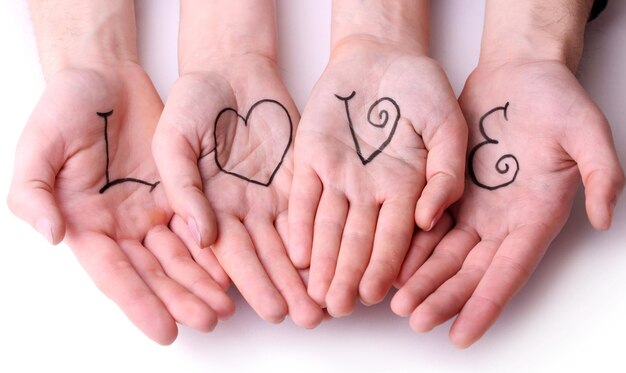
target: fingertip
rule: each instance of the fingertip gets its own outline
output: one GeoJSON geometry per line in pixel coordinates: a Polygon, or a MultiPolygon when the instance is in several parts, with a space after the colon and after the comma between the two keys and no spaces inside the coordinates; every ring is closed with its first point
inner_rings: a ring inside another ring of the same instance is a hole
{"type": "Polygon", "coordinates": [[[417,333],[426,333],[432,330],[435,325],[433,325],[432,319],[429,315],[422,312],[416,311],[418,312],[413,312],[409,320],[409,324],[412,330],[417,333]]]}
{"type": "Polygon", "coordinates": [[[324,317],[324,313],[320,307],[312,301],[302,304],[298,304],[293,311],[290,311],[290,315],[293,321],[297,326],[302,327],[308,329],[312,329],[318,326],[322,321],[324,317]]]}
{"type": "Polygon", "coordinates": [[[413,304],[409,299],[406,293],[400,289],[393,297],[391,300],[390,305],[391,310],[397,315],[401,317],[407,317],[411,315],[415,308],[413,304]]]}
{"type": "Polygon", "coordinates": [[[332,286],[326,297],[327,311],[332,317],[336,318],[349,316],[353,312],[356,305],[356,301],[357,297],[356,291],[352,291],[346,288],[340,289],[333,289],[332,286]]]}
{"type": "Polygon", "coordinates": [[[288,308],[286,302],[282,298],[276,297],[273,299],[267,299],[260,307],[257,311],[258,315],[265,321],[274,324],[278,324],[282,322],[286,317],[288,313],[288,308]]]}
{"type": "Polygon", "coordinates": [[[449,332],[449,340],[453,346],[459,349],[467,349],[478,340],[460,327],[455,323],[451,328],[449,332]]]}
{"type": "Polygon", "coordinates": [[[614,205],[613,203],[608,203],[596,202],[588,198],[586,202],[586,209],[588,217],[590,222],[594,228],[600,231],[605,231],[609,230],[612,222],[612,217],[614,205]]]}

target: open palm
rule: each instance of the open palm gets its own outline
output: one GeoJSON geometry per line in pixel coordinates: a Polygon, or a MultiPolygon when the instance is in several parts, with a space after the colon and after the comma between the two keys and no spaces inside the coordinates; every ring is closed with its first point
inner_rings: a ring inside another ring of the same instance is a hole
{"type": "Polygon", "coordinates": [[[29,222],[52,242],[57,243],[64,238],[86,270],[100,289],[117,303],[132,321],[150,337],[161,343],[170,343],[176,336],[176,321],[204,331],[212,330],[219,318],[227,317],[233,310],[233,304],[223,291],[227,279],[221,275],[216,262],[207,264],[206,271],[193,260],[184,244],[168,227],[172,214],[159,183],[159,178],[150,153],[150,141],[163,106],[150,81],[139,66],[126,66],[114,69],[62,71],[53,77],[33,113],[18,145],[15,170],[9,203],[15,213],[29,222]],[[208,274],[207,270],[215,274],[219,283],[208,274]]]}
{"type": "Polygon", "coordinates": [[[286,254],[287,206],[292,177],[293,149],[292,135],[298,122],[297,110],[278,76],[275,65],[264,60],[242,58],[228,74],[218,71],[189,74],[181,77],[172,90],[155,136],[154,151],[158,166],[174,210],[184,218],[200,246],[211,246],[221,264],[247,301],[263,319],[277,323],[289,314],[297,325],[313,327],[321,321],[323,312],[308,296],[302,280],[286,254]]]}
{"type": "Polygon", "coordinates": [[[395,296],[391,306],[397,314],[411,317],[411,326],[418,331],[426,331],[460,313],[451,330],[451,341],[460,346],[467,346],[479,338],[497,318],[504,306],[517,290],[522,287],[567,219],[581,175],[585,186],[587,211],[591,222],[597,229],[609,229],[613,204],[624,185],[624,176],[618,163],[609,128],[605,118],[567,68],[559,63],[547,61],[517,61],[498,66],[479,66],[467,81],[460,102],[470,126],[467,187],[464,195],[454,210],[456,226],[439,244],[432,255],[395,296]]]}
{"type": "Polygon", "coordinates": [[[444,72],[433,60],[374,42],[359,40],[344,44],[337,48],[307,103],[296,138],[294,180],[290,202],[290,255],[297,266],[304,268],[310,265],[308,293],[333,316],[344,316],[351,312],[358,297],[365,303],[372,304],[382,300],[395,280],[410,244],[415,222],[424,230],[431,229],[447,207],[459,197],[462,191],[463,155],[466,138],[465,122],[444,72]]]}

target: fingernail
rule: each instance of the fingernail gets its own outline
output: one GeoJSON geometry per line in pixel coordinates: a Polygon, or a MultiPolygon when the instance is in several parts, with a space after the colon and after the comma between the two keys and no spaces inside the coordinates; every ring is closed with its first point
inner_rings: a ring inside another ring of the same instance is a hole
{"type": "Polygon", "coordinates": [[[194,219],[193,218],[189,218],[187,222],[187,224],[195,242],[197,243],[199,247],[203,247],[201,245],[201,237],[196,223],[194,219]]]}
{"type": "Polygon", "coordinates": [[[433,219],[429,228],[428,227],[428,231],[432,230],[434,227],[438,222],[441,218],[443,214],[444,210],[445,209],[441,209],[437,214],[434,219],[433,219]]]}
{"type": "Polygon", "coordinates": [[[38,220],[36,224],[36,230],[43,236],[52,244],[54,243],[53,240],[52,228],[51,224],[49,220],[45,218],[38,220]]]}

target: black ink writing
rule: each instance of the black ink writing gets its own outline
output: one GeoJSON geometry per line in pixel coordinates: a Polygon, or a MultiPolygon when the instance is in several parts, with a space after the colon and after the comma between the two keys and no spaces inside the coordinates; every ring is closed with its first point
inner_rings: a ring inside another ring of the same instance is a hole
{"type": "Polygon", "coordinates": [[[143,185],[150,186],[150,192],[152,192],[161,181],[157,181],[152,183],[139,179],[127,177],[110,180],[110,172],[109,168],[110,164],[109,145],[108,130],[108,118],[113,114],[113,110],[112,110],[108,112],[97,112],[97,115],[103,118],[104,122],[104,130],[105,148],[106,162],[105,175],[106,183],[99,191],[100,194],[104,193],[108,189],[116,185],[128,182],[143,184],[143,185]]]}
{"type": "Polygon", "coordinates": [[[220,111],[215,119],[213,131],[214,141],[215,146],[214,153],[215,162],[220,171],[251,183],[262,186],[267,187],[271,184],[276,174],[281,166],[288,151],[292,141],[293,123],[288,111],[280,102],[270,99],[263,99],[254,103],[249,109],[245,116],[240,115],[235,108],[225,108],[220,111]],[[234,114],[242,121],[244,126],[248,126],[250,118],[255,109],[263,104],[276,105],[285,113],[289,128],[289,136],[283,151],[278,161],[274,166],[268,180],[259,180],[235,171],[227,169],[219,160],[217,130],[218,123],[223,114],[230,112],[234,114]]]}
{"type": "Polygon", "coordinates": [[[401,115],[399,106],[394,99],[388,97],[384,97],[377,100],[370,105],[367,115],[367,120],[369,124],[377,128],[383,128],[389,123],[390,115],[388,111],[383,109],[378,112],[379,122],[372,121],[372,114],[378,105],[384,102],[388,102],[392,104],[395,109],[395,118],[388,136],[369,156],[364,156],[351,116],[349,106],[349,102],[357,93],[353,91],[349,96],[345,97],[335,94],[338,99],[344,101],[349,127],[355,146],[356,153],[364,166],[373,160],[377,156],[389,145],[395,133],[401,115]]]}
{"type": "Polygon", "coordinates": [[[504,175],[510,174],[511,176],[508,181],[495,185],[488,185],[478,180],[474,168],[474,159],[478,151],[485,146],[499,144],[499,141],[489,136],[484,127],[484,120],[494,113],[501,111],[505,120],[508,121],[507,110],[509,106],[509,101],[504,106],[495,108],[490,110],[480,118],[479,125],[479,130],[484,140],[471,149],[468,158],[468,169],[469,175],[473,183],[482,188],[490,190],[495,190],[510,185],[515,181],[519,171],[519,162],[515,156],[511,154],[505,154],[498,159],[495,164],[495,169],[499,174],[504,175]],[[514,166],[514,171],[511,170],[511,166],[514,166]]]}

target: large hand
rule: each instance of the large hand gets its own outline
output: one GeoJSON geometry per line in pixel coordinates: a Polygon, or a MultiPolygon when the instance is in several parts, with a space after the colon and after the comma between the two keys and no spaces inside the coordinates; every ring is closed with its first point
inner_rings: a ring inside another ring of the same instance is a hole
{"type": "Polygon", "coordinates": [[[444,73],[437,63],[425,56],[373,41],[355,39],[344,43],[335,49],[324,74],[316,85],[303,114],[296,138],[295,172],[289,210],[290,257],[297,266],[304,268],[310,264],[308,293],[333,316],[347,315],[352,311],[357,297],[369,304],[381,302],[396,278],[410,243],[415,222],[424,230],[431,229],[449,205],[461,196],[463,186],[464,152],[466,141],[465,121],[444,73]]]}
{"type": "Polygon", "coordinates": [[[624,176],[617,159],[608,122],[568,69],[560,63],[547,61],[515,61],[500,65],[483,65],[478,67],[467,81],[460,103],[469,122],[470,132],[467,185],[465,194],[455,209],[456,226],[441,242],[432,255],[396,295],[392,302],[393,311],[403,316],[411,314],[410,325],[417,331],[427,331],[459,313],[450,333],[451,342],[464,348],[477,340],[495,321],[507,302],[524,284],[567,219],[581,175],[585,188],[587,213],[593,226],[601,230],[609,229],[613,207],[624,184],[624,176]]]}
{"type": "Polygon", "coordinates": [[[151,338],[160,343],[170,343],[177,335],[176,321],[201,330],[211,330],[219,318],[227,317],[233,310],[233,304],[224,292],[227,279],[214,259],[204,258],[204,267],[216,278],[217,282],[193,260],[185,246],[167,226],[172,214],[164,195],[150,152],[150,141],[163,104],[142,68],[133,65],[114,67],[108,65],[90,70],[66,70],[55,74],[50,80],[24,131],[17,149],[15,171],[8,203],[14,213],[31,224],[53,243],[59,243],[64,237],[82,265],[102,291],[119,305],[133,323],[151,338]]]}
{"type": "Polygon", "coordinates": [[[311,328],[321,321],[323,311],[308,297],[303,283],[287,256],[283,243],[286,239],[287,205],[292,176],[293,148],[292,135],[298,122],[297,110],[278,76],[276,66],[267,59],[255,57],[241,57],[229,60],[229,65],[208,72],[184,73],[172,89],[155,136],[153,150],[168,195],[175,211],[185,218],[200,245],[206,242],[212,243],[215,232],[210,230],[216,219],[220,234],[212,248],[221,264],[247,301],[263,319],[273,322],[280,322],[288,312],[296,324],[311,328]],[[206,228],[201,234],[197,228],[201,225],[206,228]]]}

